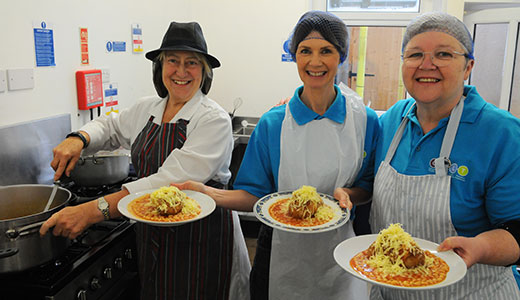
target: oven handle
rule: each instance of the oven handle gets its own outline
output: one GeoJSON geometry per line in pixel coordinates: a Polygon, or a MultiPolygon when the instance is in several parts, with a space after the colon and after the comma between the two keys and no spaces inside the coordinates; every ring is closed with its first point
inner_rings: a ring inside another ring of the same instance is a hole
{"type": "Polygon", "coordinates": [[[18,238],[19,237],[27,235],[31,233],[31,230],[37,227],[39,227],[46,221],[42,221],[35,223],[20,227],[21,228],[13,228],[9,229],[5,232],[6,236],[12,240],[14,240],[18,238]]]}

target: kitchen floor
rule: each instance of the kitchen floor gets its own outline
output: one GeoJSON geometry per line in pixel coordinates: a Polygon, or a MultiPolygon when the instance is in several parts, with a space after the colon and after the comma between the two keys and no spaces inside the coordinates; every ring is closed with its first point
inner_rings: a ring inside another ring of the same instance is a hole
{"type": "Polygon", "coordinates": [[[247,248],[251,264],[253,263],[254,258],[256,250],[258,231],[260,226],[260,222],[255,220],[256,221],[250,221],[241,219],[240,224],[241,222],[241,227],[244,235],[247,248]]]}
{"type": "Polygon", "coordinates": [[[252,266],[254,258],[256,249],[257,240],[256,238],[246,237],[245,240],[249,256],[251,264],[252,266]]]}

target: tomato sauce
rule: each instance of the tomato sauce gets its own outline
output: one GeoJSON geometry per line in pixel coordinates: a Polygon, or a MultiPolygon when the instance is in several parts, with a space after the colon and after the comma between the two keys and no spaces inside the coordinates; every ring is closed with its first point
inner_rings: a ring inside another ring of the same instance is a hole
{"type": "Polygon", "coordinates": [[[306,219],[295,218],[287,214],[290,197],[285,199],[282,199],[276,202],[269,207],[269,213],[273,219],[279,222],[290,225],[294,226],[303,227],[310,227],[314,226],[321,225],[330,221],[332,217],[328,219],[322,220],[318,220],[317,218],[313,217],[306,219]]]}
{"type": "Polygon", "coordinates": [[[150,194],[148,194],[135,199],[128,204],[128,210],[134,215],[142,219],[151,221],[160,222],[177,222],[192,219],[199,215],[201,211],[201,207],[197,202],[198,209],[196,213],[183,213],[182,211],[174,215],[163,215],[159,214],[153,206],[148,206],[150,194]]]}
{"type": "Polygon", "coordinates": [[[350,266],[359,273],[372,280],[391,285],[407,287],[419,287],[437,284],[445,280],[448,272],[449,272],[449,267],[445,261],[426,250],[425,251],[425,255],[433,258],[433,264],[427,268],[425,273],[417,273],[412,270],[405,272],[400,275],[385,274],[379,270],[368,265],[367,262],[369,258],[368,253],[369,255],[368,249],[359,253],[350,260],[350,266]]]}

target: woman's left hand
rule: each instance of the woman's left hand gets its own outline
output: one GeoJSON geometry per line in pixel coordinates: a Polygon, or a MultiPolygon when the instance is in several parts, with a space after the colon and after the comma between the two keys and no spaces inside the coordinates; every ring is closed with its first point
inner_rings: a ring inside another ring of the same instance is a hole
{"type": "Polygon", "coordinates": [[[344,208],[348,208],[350,210],[352,209],[353,205],[351,201],[350,196],[347,191],[347,188],[336,188],[334,191],[334,195],[333,193],[334,198],[338,200],[340,207],[344,208]]]}
{"type": "Polygon", "coordinates": [[[484,247],[481,246],[475,238],[471,238],[459,236],[455,236],[446,238],[438,247],[438,251],[445,251],[452,250],[462,258],[466,264],[468,268],[479,261],[479,257],[483,256],[483,251],[484,247]]]}
{"type": "Polygon", "coordinates": [[[439,245],[438,250],[441,251],[452,250],[458,254],[465,262],[468,268],[477,263],[501,266],[505,266],[516,263],[520,256],[520,248],[514,237],[507,231],[503,229],[495,229],[483,232],[474,237],[464,237],[460,236],[448,237],[439,245]]]}

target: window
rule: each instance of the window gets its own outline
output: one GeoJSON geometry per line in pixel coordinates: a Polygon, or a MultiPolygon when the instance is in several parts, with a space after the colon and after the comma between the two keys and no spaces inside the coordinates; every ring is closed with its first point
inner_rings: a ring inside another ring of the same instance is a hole
{"type": "Polygon", "coordinates": [[[349,71],[348,86],[362,96],[365,104],[376,110],[386,110],[397,101],[405,98],[405,89],[401,77],[401,50],[402,38],[404,31],[404,27],[368,27],[350,26],[349,65],[348,64],[349,71]]]}
{"type": "Polygon", "coordinates": [[[337,11],[354,12],[419,12],[419,4],[420,0],[350,0],[327,0],[327,10],[333,12],[337,11]]]}

